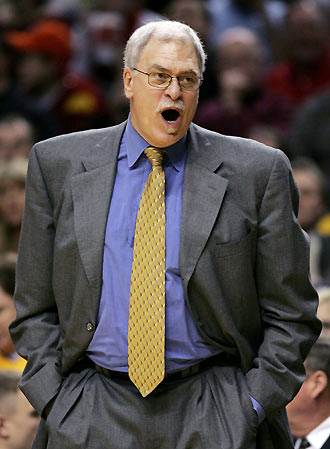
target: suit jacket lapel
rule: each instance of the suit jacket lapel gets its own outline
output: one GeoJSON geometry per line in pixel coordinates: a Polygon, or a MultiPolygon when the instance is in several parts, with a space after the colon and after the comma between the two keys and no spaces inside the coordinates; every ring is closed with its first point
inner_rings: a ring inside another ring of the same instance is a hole
{"type": "Polygon", "coordinates": [[[213,148],[206,136],[199,132],[196,126],[191,124],[187,143],[188,149],[184,177],[182,208],[181,223],[180,246],[180,268],[184,284],[186,287],[212,229],[219,212],[224,195],[227,187],[228,181],[214,172],[220,167],[222,161],[219,155],[213,148]]]}
{"type": "MultiPolygon", "coordinates": [[[[126,123],[109,130],[109,135],[96,145],[82,161],[85,171],[74,176],[72,180],[72,189],[74,208],[74,224],[79,251],[86,274],[97,299],[100,293],[100,282],[102,278],[102,270],[104,242],[107,218],[116,173],[118,152],[121,139],[126,123]]],[[[228,181],[215,173],[222,161],[204,134],[200,133],[195,125],[191,125],[187,144],[188,150],[185,168],[182,205],[180,243],[180,268],[185,286],[188,282],[209,236],[220,209],[228,181]]]]}
{"type": "Polygon", "coordinates": [[[94,291],[97,299],[99,297],[101,284],[105,232],[109,208],[115,177],[117,165],[117,158],[122,134],[125,128],[125,123],[109,131],[109,135],[104,138],[98,145],[91,149],[90,154],[81,160],[85,170],[72,178],[72,190],[74,210],[74,224],[78,246],[81,258],[86,274],[91,286],[94,291]]]}

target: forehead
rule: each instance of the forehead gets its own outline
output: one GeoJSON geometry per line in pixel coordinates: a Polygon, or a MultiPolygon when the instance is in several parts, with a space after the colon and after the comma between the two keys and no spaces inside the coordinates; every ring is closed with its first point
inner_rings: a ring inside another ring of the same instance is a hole
{"type": "Polygon", "coordinates": [[[199,70],[197,53],[195,47],[190,39],[176,39],[166,40],[153,37],[148,42],[143,49],[138,62],[143,65],[145,69],[148,69],[155,65],[170,70],[186,71],[193,70],[197,73],[199,70]]]}

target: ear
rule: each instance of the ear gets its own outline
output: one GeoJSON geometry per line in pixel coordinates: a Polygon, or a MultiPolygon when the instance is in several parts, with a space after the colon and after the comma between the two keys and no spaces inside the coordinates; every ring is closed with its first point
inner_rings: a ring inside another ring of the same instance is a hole
{"type": "Polygon", "coordinates": [[[123,74],[124,89],[126,98],[131,99],[133,96],[133,85],[134,79],[132,70],[129,68],[125,68],[123,74]]]}
{"type": "Polygon", "coordinates": [[[0,415],[0,440],[3,439],[7,439],[9,437],[9,433],[6,425],[6,421],[5,417],[1,414],[0,415]]]}
{"type": "Polygon", "coordinates": [[[308,384],[310,394],[313,399],[315,399],[326,389],[328,385],[328,381],[327,376],[325,372],[321,370],[318,370],[309,376],[308,381],[309,386],[308,384]]]}

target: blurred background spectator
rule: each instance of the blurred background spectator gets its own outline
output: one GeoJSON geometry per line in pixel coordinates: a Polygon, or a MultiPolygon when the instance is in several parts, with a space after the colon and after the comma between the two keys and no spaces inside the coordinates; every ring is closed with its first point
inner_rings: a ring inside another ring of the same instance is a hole
{"type": "Polygon", "coordinates": [[[330,442],[330,339],[319,338],[315,343],[305,361],[306,378],[300,390],[296,396],[287,407],[287,412],[291,431],[295,438],[295,449],[304,448],[309,448],[328,449],[330,442]],[[305,445],[301,445],[303,440],[305,445]]]}
{"type": "Polygon", "coordinates": [[[18,387],[20,376],[20,372],[10,371],[0,371],[0,449],[30,449],[37,429],[40,419],[36,412],[32,407],[18,387]]]}
{"type": "Polygon", "coordinates": [[[291,115],[291,108],[287,101],[270,91],[264,84],[264,61],[262,48],[256,33],[245,28],[232,28],[223,33],[219,41],[217,57],[217,70],[219,95],[211,100],[201,102],[194,120],[198,124],[220,133],[239,136],[249,137],[254,129],[263,126],[279,138],[285,136],[288,131],[291,115]]]}
{"type": "Polygon", "coordinates": [[[14,158],[8,162],[0,164],[0,253],[11,251],[17,252],[25,198],[25,185],[27,170],[27,158],[14,158]]]}
{"type": "Polygon", "coordinates": [[[37,105],[40,110],[51,113],[55,120],[59,133],[65,133],[109,125],[110,119],[109,113],[105,99],[98,87],[91,81],[75,73],[66,71],[71,55],[71,40],[70,29],[65,23],[54,20],[41,20],[25,31],[12,31],[5,34],[6,43],[18,52],[15,70],[17,85],[21,95],[27,102],[37,105]]]}
{"type": "Polygon", "coordinates": [[[4,27],[12,27],[18,29],[23,29],[29,26],[40,18],[43,14],[43,9],[48,0],[1,0],[0,17],[0,24],[4,27]]]}
{"type": "Polygon", "coordinates": [[[30,122],[24,117],[17,115],[9,115],[7,116],[0,117],[0,162],[6,162],[17,157],[28,158],[31,149],[36,140],[35,132],[32,123],[30,122]]]}
{"type": "MultiPolygon", "coordinates": [[[[11,340],[8,329],[9,325],[15,316],[15,311],[13,299],[15,284],[16,260],[16,253],[8,253],[0,256],[0,370],[9,370],[22,371],[26,363],[25,360],[18,356],[11,340]]],[[[2,386],[0,381],[0,387],[2,386]]]]}
{"type": "Polygon", "coordinates": [[[322,216],[324,216],[328,210],[326,204],[326,181],[322,172],[312,160],[301,157],[293,160],[292,163],[293,172],[299,192],[300,198],[298,219],[303,229],[309,234],[310,240],[310,252],[311,274],[312,280],[315,284],[324,281],[330,281],[330,235],[321,235],[317,225],[322,216]]]}
{"type": "Polygon", "coordinates": [[[322,169],[328,179],[330,179],[330,119],[330,87],[319,94],[314,95],[308,98],[302,105],[297,113],[295,121],[292,126],[289,144],[289,153],[292,158],[299,156],[305,156],[314,160],[322,169]]]}
{"type": "Polygon", "coordinates": [[[267,85],[278,95],[293,102],[297,106],[299,105],[311,95],[324,89],[330,85],[330,65],[329,42],[329,25],[328,20],[323,11],[314,0],[300,0],[293,3],[290,7],[287,14],[285,24],[285,30],[283,34],[283,56],[284,60],[280,61],[270,69],[267,78],[267,85]]]}
{"type": "Polygon", "coordinates": [[[318,317],[322,322],[322,332],[321,336],[325,337],[330,338],[330,284],[321,284],[317,286],[317,290],[319,295],[319,304],[317,313],[318,317]]]}
{"type": "Polygon", "coordinates": [[[261,43],[266,57],[266,61],[269,62],[277,57],[279,50],[278,49],[280,42],[278,37],[281,31],[287,6],[286,2],[275,0],[207,0],[207,5],[211,18],[212,27],[210,29],[210,36],[213,45],[217,45],[219,36],[229,29],[236,27],[245,27],[256,33],[261,43]]]}
{"type": "Polygon", "coordinates": [[[36,139],[39,140],[54,136],[58,131],[55,123],[50,114],[50,111],[43,111],[39,109],[37,105],[29,101],[21,95],[14,81],[12,73],[13,69],[12,61],[13,53],[6,45],[0,31],[0,119],[9,115],[16,114],[22,116],[31,123],[35,130],[36,139]]]}

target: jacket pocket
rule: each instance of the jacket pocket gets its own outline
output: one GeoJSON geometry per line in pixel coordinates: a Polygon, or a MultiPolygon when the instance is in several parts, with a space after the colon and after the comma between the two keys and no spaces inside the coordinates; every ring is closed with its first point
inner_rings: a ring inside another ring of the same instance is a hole
{"type": "Polygon", "coordinates": [[[251,252],[251,251],[255,244],[257,232],[255,229],[249,232],[246,236],[241,239],[236,241],[223,243],[217,240],[215,241],[216,245],[216,249],[217,257],[226,257],[251,252]]]}

